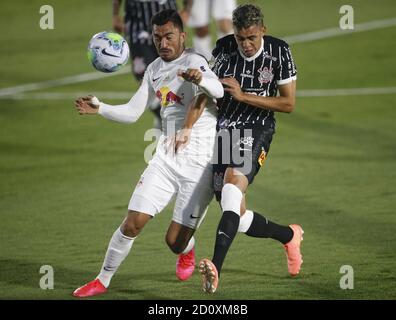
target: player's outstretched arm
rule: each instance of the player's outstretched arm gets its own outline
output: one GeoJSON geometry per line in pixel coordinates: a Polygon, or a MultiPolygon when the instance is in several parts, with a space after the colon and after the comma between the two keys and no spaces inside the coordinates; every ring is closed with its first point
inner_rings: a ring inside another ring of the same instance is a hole
{"type": "Polygon", "coordinates": [[[147,105],[151,88],[148,83],[147,76],[146,73],[141,85],[138,90],[130,100],[128,103],[119,105],[112,105],[106,104],[100,101],[95,97],[91,96],[80,98],[75,101],[75,105],[79,114],[99,114],[105,118],[114,121],[124,123],[133,123],[137,121],[143,113],[147,105]]]}
{"type": "Polygon", "coordinates": [[[136,122],[140,117],[144,111],[146,107],[148,99],[148,94],[143,94],[138,91],[131,99],[128,103],[119,105],[112,105],[106,104],[100,101],[94,96],[89,96],[78,98],[75,102],[75,106],[80,115],[90,115],[99,114],[108,119],[118,122],[127,124],[136,122]]]}

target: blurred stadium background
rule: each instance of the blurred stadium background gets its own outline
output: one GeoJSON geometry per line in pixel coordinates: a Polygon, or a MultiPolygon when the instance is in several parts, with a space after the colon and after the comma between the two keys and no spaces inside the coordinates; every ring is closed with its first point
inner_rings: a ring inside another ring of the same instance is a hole
{"type": "MultiPolygon", "coordinates": [[[[218,292],[213,296],[202,294],[198,272],[187,282],[178,282],[174,274],[175,257],[166,246],[164,237],[171,215],[170,207],[150,223],[135,243],[131,253],[114,278],[110,292],[95,299],[396,299],[396,262],[394,249],[396,241],[396,143],[395,123],[396,111],[396,70],[395,65],[396,39],[396,3],[392,0],[351,0],[347,2],[335,0],[261,0],[256,2],[264,11],[269,34],[289,40],[298,68],[298,98],[295,113],[277,115],[277,132],[267,161],[248,194],[249,207],[264,213],[272,219],[281,223],[301,222],[305,231],[303,246],[304,262],[301,275],[293,280],[288,276],[283,248],[273,241],[238,235],[227,258],[218,292]],[[340,7],[345,4],[353,5],[356,31],[348,34],[339,30],[340,7]],[[340,290],[340,267],[348,264],[354,269],[354,290],[340,290]],[[307,41],[307,33],[337,28],[333,36],[321,31],[317,39],[307,41]],[[305,35],[301,39],[290,36],[305,35]]],[[[111,103],[126,101],[137,86],[127,67],[114,76],[100,78],[87,61],[86,46],[93,33],[111,29],[111,0],[86,0],[12,1],[0,1],[0,23],[2,34],[0,55],[0,299],[71,299],[72,290],[93,278],[99,271],[109,239],[125,214],[130,193],[146,165],[143,158],[144,148],[152,142],[143,140],[145,130],[152,126],[152,115],[148,112],[132,127],[113,123],[101,118],[80,117],[73,109],[73,99],[83,94],[94,93],[111,103]],[[42,4],[52,5],[55,11],[55,30],[41,30],[39,9],[42,4]],[[55,272],[55,290],[42,290],[39,286],[41,265],[51,265],[55,272]]],[[[213,201],[204,224],[197,233],[197,257],[211,257],[215,230],[220,214],[217,204],[213,201]]]]}

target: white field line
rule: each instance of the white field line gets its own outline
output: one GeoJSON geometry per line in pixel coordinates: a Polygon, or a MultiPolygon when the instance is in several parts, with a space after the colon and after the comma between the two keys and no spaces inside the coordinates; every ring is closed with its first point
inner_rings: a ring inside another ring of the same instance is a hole
{"type": "MultiPolygon", "coordinates": [[[[128,73],[130,72],[129,68],[124,68],[118,72],[109,74],[97,72],[83,74],[52,80],[21,85],[0,89],[0,98],[7,96],[9,97],[29,91],[31,91],[43,89],[70,84],[95,80],[107,77],[128,73]]],[[[339,28],[333,28],[286,37],[283,39],[290,43],[298,43],[323,39],[337,36],[348,35],[353,33],[371,30],[388,27],[396,25],[396,17],[391,19],[376,20],[369,22],[358,24],[356,24],[354,30],[342,30],[339,28]]]]}
{"type": "Polygon", "coordinates": [[[124,91],[115,91],[89,92],[78,91],[80,92],[49,92],[27,93],[23,93],[15,95],[9,96],[0,96],[0,100],[6,100],[4,99],[11,100],[73,100],[79,97],[86,96],[89,94],[94,95],[101,99],[118,99],[122,100],[131,98],[135,92],[131,91],[132,92],[124,91]]]}
{"type": "Polygon", "coordinates": [[[350,96],[373,95],[396,94],[396,87],[379,87],[377,88],[360,88],[338,89],[324,89],[302,90],[297,90],[297,97],[323,97],[346,96],[350,96]]]}
{"type": "Polygon", "coordinates": [[[22,85],[6,88],[0,89],[0,98],[7,96],[13,95],[20,94],[24,92],[43,89],[77,83],[83,82],[100,79],[112,76],[124,74],[131,72],[129,66],[115,73],[109,73],[95,72],[76,75],[58,79],[39,82],[22,85]]]}
{"type": "MultiPolygon", "coordinates": [[[[396,94],[396,87],[382,87],[377,88],[361,88],[339,89],[324,89],[302,90],[297,90],[297,97],[324,97],[347,96],[375,95],[396,94]]],[[[0,97],[0,99],[15,100],[73,100],[79,97],[87,95],[87,92],[70,92],[66,93],[58,92],[44,92],[40,93],[30,93],[20,94],[9,97],[0,97]]],[[[103,99],[111,99],[128,100],[133,96],[134,92],[120,91],[115,92],[107,91],[102,92],[93,92],[93,94],[103,99]]]]}
{"type": "Polygon", "coordinates": [[[306,42],[310,41],[319,40],[327,38],[339,36],[348,35],[355,33],[372,30],[384,28],[394,26],[396,25],[396,17],[388,19],[380,20],[376,20],[368,22],[355,25],[353,30],[343,30],[339,28],[331,28],[292,36],[284,37],[283,39],[290,44],[306,42]]]}

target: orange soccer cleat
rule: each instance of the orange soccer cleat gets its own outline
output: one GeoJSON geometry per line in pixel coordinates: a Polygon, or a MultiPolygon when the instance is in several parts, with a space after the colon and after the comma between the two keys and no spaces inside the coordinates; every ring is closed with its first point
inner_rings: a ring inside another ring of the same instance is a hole
{"type": "Polygon", "coordinates": [[[301,226],[296,224],[293,224],[288,226],[293,230],[294,234],[291,241],[284,245],[286,253],[287,258],[288,270],[291,276],[295,276],[300,273],[301,266],[303,262],[302,257],[300,250],[301,242],[303,240],[303,236],[304,232],[301,226]]]}
{"type": "Polygon", "coordinates": [[[96,279],[92,281],[77,289],[73,292],[73,296],[81,298],[94,296],[105,293],[107,292],[107,288],[101,283],[99,279],[96,279]]]}
{"type": "Polygon", "coordinates": [[[216,266],[208,259],[202,259],[199,263],[199,272],[201,273],[202,285],[202,290],[208,293],[213,293],[216,291],[218,284],[218,280],[219,280],[216,266]]]}
{"type": "Polygon", "coordinates": [[[195,251],[193,247],[188,253],[179,255],[176,264],[176,275],[179,280],[184,281],[190,278],[192,275],[195,268],[195,251]]]}

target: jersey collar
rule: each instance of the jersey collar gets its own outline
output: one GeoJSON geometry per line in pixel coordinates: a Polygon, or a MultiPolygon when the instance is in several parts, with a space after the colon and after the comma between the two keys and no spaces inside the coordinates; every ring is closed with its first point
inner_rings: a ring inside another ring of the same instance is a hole
{"type": "Polygon", "coordinates": [[[262,37],[261,42],[261,46],[259,50],[258,50],[254,56],[250,57],[246,57],[240,49],[238,45],[238,50],[240,54],[243,58],[245,60],[249,62],[254,60],[259,56],[261,55],[264,49],[264,40],[262,37]]]}

